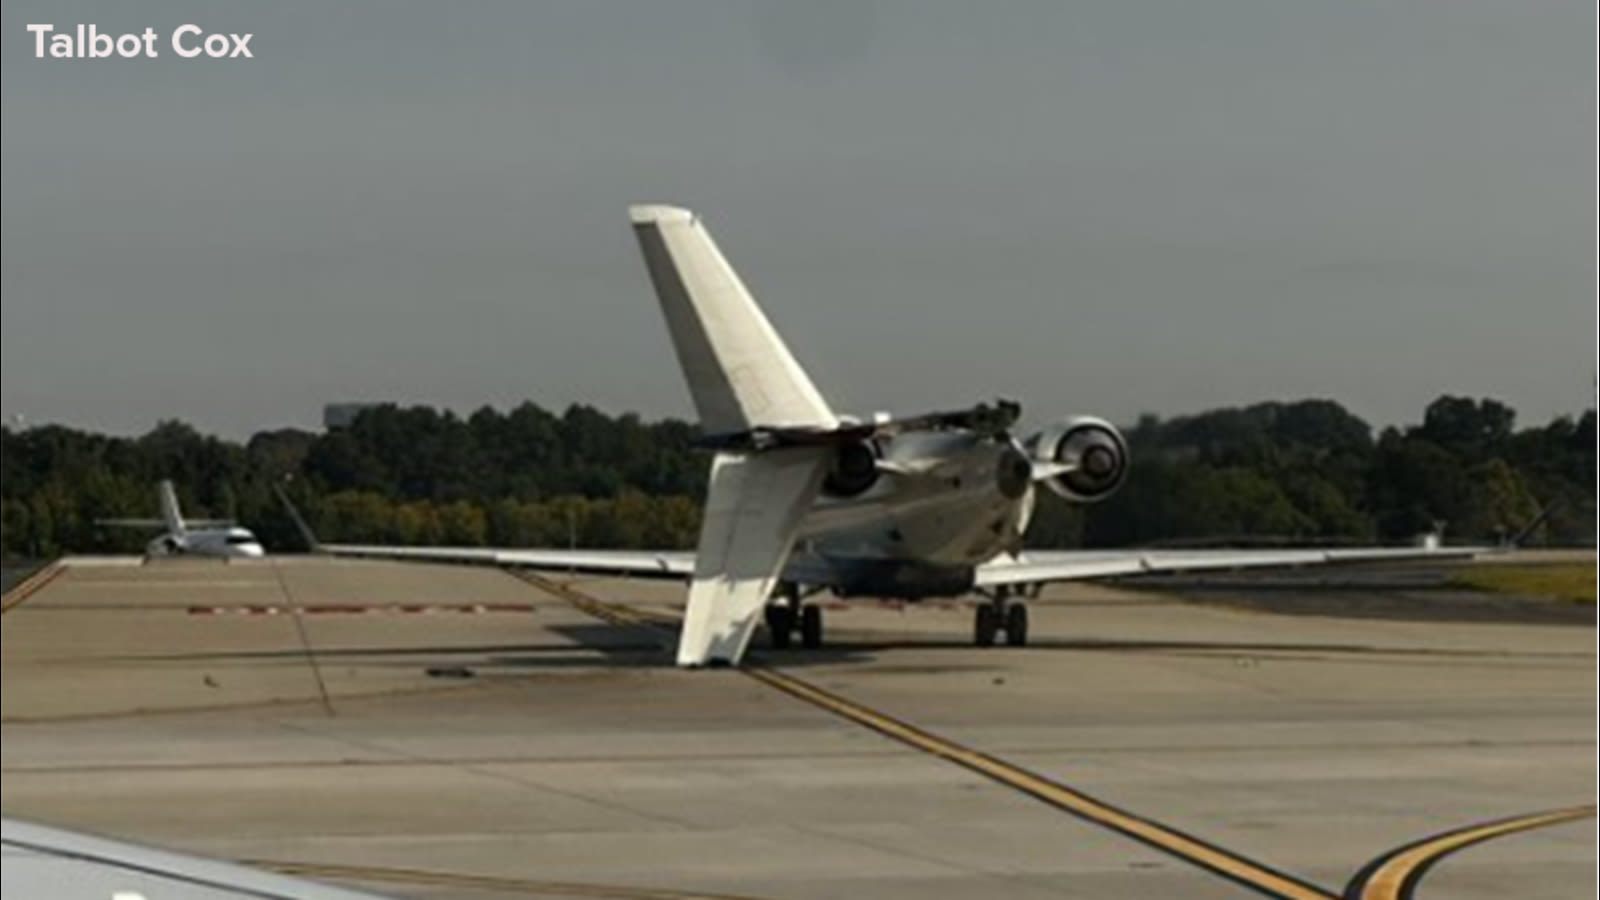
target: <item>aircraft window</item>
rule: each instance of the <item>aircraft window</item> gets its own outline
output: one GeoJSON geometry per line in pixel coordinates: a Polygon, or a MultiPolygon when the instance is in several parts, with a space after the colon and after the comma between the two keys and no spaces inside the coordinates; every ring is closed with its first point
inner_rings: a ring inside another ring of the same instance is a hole
{"type": "Polygon", "coordinates": [[[246,544],[252,544],[257,542],[256,538],[252,535],[246,534],[234,534],[227,536],[226,543],[231,545],[246,544]]]}

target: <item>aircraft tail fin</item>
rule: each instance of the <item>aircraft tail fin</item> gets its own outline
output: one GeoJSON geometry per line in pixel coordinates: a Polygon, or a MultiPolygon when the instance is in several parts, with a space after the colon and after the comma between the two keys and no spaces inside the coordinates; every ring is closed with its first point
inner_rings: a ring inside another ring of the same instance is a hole
{"type": "Polygon", "coordinates": [[[696,214],[688,210],[665,206],[635,206],[629,209],[633,227],[703,429],[707,433],[736,433],[760,427],[834,428],[839,421],[725,258],[696,214]]]}
{"type": "Polygon", "coordinates": [[[164,479],[159,482],[158,489],[161,517],[166,528],[172,535],[180,535],[186,532],[185,523],[181,514],[173,483],[169,480],[164,479]]]}

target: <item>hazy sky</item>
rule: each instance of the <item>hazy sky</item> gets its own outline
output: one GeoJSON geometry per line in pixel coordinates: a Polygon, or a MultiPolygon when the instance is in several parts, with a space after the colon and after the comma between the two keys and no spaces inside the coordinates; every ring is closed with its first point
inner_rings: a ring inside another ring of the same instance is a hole
{"type": "Polygon", "coordinates": [[[1089,411],[1119,420],[1276,398],[1331,396],[1376,423],[1411,421],[1441,391],[1499,396],[1536,421],[1590,403],[1595,364],[1595,10],[1591,0],[967,2],[368,2],[6,2],[3,15],[3,414],[131,432],[171,416],[238,437],[269,425],[317,425],[324,401],[364,398],[451,405],[588,402],[613,411],[687,415],[691,410],[626,220],[630,202],[667,202],[696,207],[836,409],[912,412],[1008,394],[1024,402],[1030,420],[1089,411]],[[34,59],[30,21],[160,33],[161,59],[103,61],[34,59]],[[188,21],[214,32],[252,32],[253,61],[175,58],[165,36],[188,21]]]}

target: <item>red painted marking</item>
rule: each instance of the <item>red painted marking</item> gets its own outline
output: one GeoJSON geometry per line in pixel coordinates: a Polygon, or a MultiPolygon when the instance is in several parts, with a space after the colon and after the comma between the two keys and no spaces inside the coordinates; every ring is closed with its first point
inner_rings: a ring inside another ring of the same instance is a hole
{"type": "Polygon", "coordinates": [[[222,606],[208,606],[196,605],[187,607],[186,612],[191,615],[236,615],[269,616],[301,614],[308,615],[360,615],[383,614],[408,615],[430,615],[444,613],[471,614],[504,613],[531,613],[537,609],[533,604],[474,604],[470,605],[416,604],[390,604],[368,605],[328,604],[294,607],[272,605],[222,606]]]}

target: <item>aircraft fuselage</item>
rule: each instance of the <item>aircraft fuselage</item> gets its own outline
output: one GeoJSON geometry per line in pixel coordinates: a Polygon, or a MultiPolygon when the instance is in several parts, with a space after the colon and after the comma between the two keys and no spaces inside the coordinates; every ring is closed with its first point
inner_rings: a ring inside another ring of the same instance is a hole
{"type": "Polygon", "coordinates": [[[146,556],[172,556],[185,555],[230,558],[254,558],[264,556],[264,550],[259,540],[250,530],[236,526],[224,528],[189,530],[180,533],[168,533],[152,540],[146,545],[146,556]]]}
{"type": "Polygon", "coordinates": [[[1035,503],[1027,459],[1014,445],[969,430],[911,431],[878,441],[881,474],[872,487],[853,498],[820,497],[802,524],[792,570],[822,568],[838,594],[906,597],[953,596],[972,590],[974,568],[1002,554],[1019,550],[1035,503]]]}

